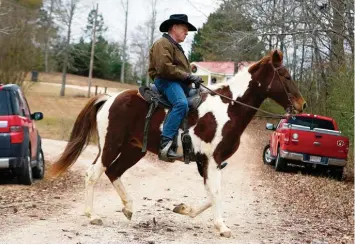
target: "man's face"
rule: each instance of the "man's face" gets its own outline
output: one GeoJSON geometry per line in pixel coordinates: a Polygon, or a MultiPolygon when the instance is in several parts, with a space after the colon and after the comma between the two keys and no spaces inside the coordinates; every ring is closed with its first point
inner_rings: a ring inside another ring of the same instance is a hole
{"type": "Polygon", "coordinates": [[[176,24],[172,26],[173,34],[175,38],[178,43],[183,42],[188,34],[188,26],[184,24],[176,24]]]}

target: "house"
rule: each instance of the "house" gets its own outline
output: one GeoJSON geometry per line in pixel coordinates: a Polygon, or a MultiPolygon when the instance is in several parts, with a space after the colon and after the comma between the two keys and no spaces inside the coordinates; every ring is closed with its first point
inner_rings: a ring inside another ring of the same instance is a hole
{"type": "Polygon", "coordinates": [[[199,76],[203,79],[204,83],[208,86],[217,83],[226,82],[236,74],[242,68],[250,65],[255,62],[243,61],[238,63],[237,67],[235,67],[235,63],[231,61],[205,61],[201,62],[191,62],[191,66],[192,74],[199,76]]]}
{"type": "Polygon", "coordinates": [[[205,84],[206,85],[210,85],[216,83],[224,82],[234,76],[234,62],[229,62],[231,61],[226,62],[214,61],[209,62],[202,61],[204,62],[191,62],[191,66],[192,74],[195,75],[200,76],[203,80],[205,84]]]}

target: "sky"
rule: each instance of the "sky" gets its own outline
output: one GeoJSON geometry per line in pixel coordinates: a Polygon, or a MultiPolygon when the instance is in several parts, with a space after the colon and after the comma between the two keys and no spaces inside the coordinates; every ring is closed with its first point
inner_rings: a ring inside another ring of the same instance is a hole
{"type": "MultiPolygon", "coordinates": [[[[73,39],[79,39],[82,34],[82,30],[86,27],[88,13],[98,2],[99,6],[99,13],[103,14],[104,21],[108,29],[106,36],[108,40],[122,42],[124,35],[124,11],[122,7],[121,0],[81,0],[81,4],[78,11],[73,27],[73,39]]],[[[202,26],[207,20],[208,15],[216,10],[218,6],[218,0],[158,0],[157,9],[157,27],[172,14],[180,14],[182,13],[188,15],[189,21],[191,23],[198,28],[202,26]]],[[[137,25],[143,25],[150,17],[150,0],[129,0],[128,29],[128,42],[137,25]]],[[[182,46],[184,49],[186,54],[189,52],[193,38],[193,32],[189,32],[189,34],[182,46]]]]}

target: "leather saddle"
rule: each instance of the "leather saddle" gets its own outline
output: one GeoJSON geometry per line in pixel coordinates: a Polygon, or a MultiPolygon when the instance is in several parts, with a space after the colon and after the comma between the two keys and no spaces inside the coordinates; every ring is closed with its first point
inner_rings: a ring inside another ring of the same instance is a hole
{"type": "MultiPolygon", "coordinates": [[[[149,103],[158,102],[158,105],[163,108],[168,109],[170,110],[172,107],[171,103],[167,100],[167,98],[158,91],[157,87],[153,84],[151,84],[150,87],[144,86],[139,88],[139,93],[143,99],[149,103]]],[[[190,111],[195,110],[199,107],[202,101],[202,99],[200,93],[200,89],[192,88],[187,96],[187,99],[190,111]]]]}

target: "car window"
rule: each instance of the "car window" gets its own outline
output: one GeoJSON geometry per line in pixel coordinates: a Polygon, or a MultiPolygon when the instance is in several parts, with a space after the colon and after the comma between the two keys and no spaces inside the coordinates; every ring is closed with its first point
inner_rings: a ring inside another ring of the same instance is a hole
{"type": "Polygon", "coordinates": [[[304,126],[309,127],[312,129],[315,128],[320,128],[330,130],[335,130],[333,123],[330,121],[317,118],[303,117],[299,117],[295,116],[297,117],[292,117],[287,120],[287,122],[291,124],[304,126]]]}
{"type": "Polygon", "coordinates": [[[15,115],[26,116],[24,112],[22,103],[17,92],[13,91],[11,91],[12,97],[12,102],[13,110],[15,115]]]}
{"type": "Polygon", "coordinates": [[[30,112],[27,101],[24,96],[21,90],[18,91],[18,92],[22,105],[22,107],[25,111],[26,117],[29,117],[30,119],[30,112]]]}
{"type": "Polygon", "coordinates": [[[10,106],[8,92],[5,90],[0,90],[0,116],[7,115],[11,114],[10,113],[10,109],[9,104],[10,106]]]}

